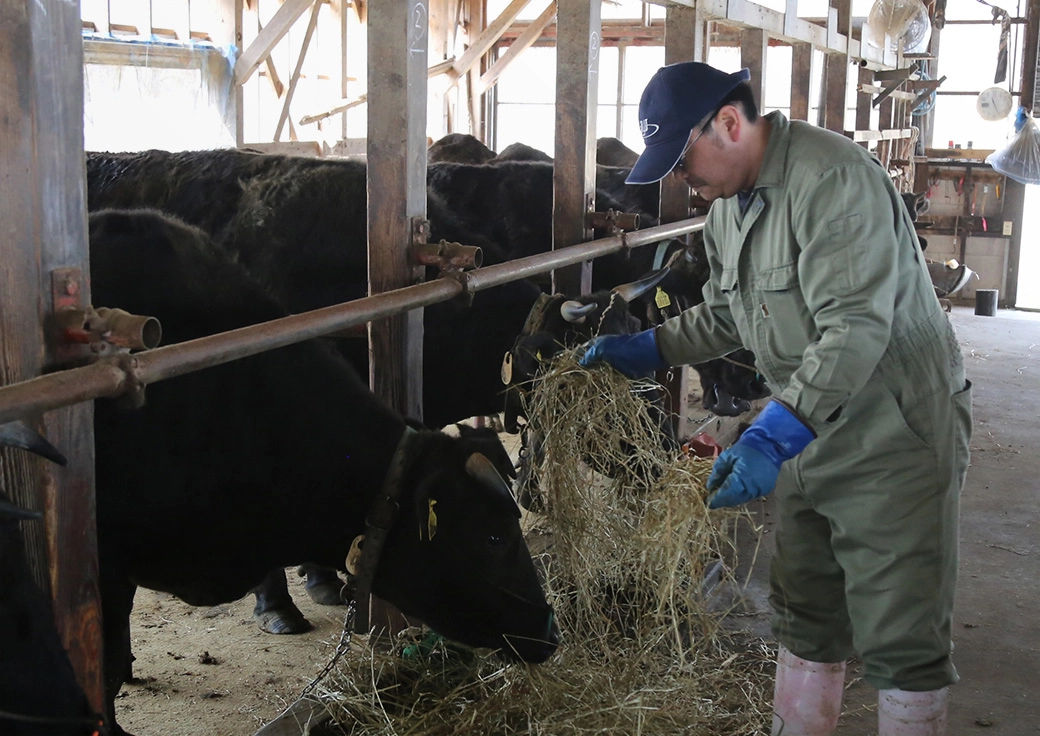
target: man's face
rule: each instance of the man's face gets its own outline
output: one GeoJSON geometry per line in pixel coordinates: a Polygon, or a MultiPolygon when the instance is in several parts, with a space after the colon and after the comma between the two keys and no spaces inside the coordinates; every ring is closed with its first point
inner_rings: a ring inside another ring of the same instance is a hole
{"type": "Polygon", "coordinates": [[[698,196],[707,201],[733,196],[739,189],[739,172],[735,166],[733,142],[730,138],[731,126],[735,110],[729,106],[723,108],[703,125],[691,131],[685,152],[671,173],[686,183],[698,196]]]}

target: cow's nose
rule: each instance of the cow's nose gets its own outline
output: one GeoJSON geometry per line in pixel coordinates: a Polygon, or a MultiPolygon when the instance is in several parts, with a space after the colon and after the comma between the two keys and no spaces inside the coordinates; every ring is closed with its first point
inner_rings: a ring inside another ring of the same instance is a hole
{"type": "Polygon", "coordinates": [[[508,645],[503,651],[507,658],[516,659],[531,664],[540,664],[545,662],[556,652],[561,640],[561,634],[551,610],[546,623],[544,635],[537,638],[524,638],[506,635],[504,637],[508,645]]]}

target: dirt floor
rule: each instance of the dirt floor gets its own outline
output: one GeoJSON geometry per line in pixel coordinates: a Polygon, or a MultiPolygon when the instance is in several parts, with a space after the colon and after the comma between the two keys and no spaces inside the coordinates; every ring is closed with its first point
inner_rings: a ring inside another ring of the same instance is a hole
{"type": "MultiPolygon", "coordinates": [[[[963,347],[969,377],[974,383],[975,436],[972,443],[972,462],[962,502],[961,570],[955,626],[955,659],[963,680],[951,693],[949,734],[997,736],[1040,734],[1040,705],[1032,687],[1040,670],[1040,585],[1040,548],[1037,544],[1040,504],[1040,315],[1000,310],[995,317],[976,317],[970,308],[959,307],[951,314],[963,347]]],[[[295,601],[317,629],[301,636],[277,636],[261,633],[251,619],[252,597],[212,609],[195,609],[169,596],[139,590],[131,623],[137,681],[126,686],[117,701],[117,715],[123,728],[140,736],[241,736],[251,734],[286,708],[329,660],[340,637],[344,609],[312,604],[295,574],[288,576],[295,601]]],[[[761,553],[744,596],[739,626],[763,633],[769,632],[764,580],[770,544],[771,506],[767,500],[753,509],[765,532],[761,553]]],[[[838,733],[842,736],[876,735],[875,692],[858,679],[853,661],[847,686],[846,709],[838,733]]]]}
{"type": "Polygon", "coordinates": [[[131,619],[135,682],[125,685],[116,702],[118,723],[128,732],[142,736],[239,736],[252,734],[283,711],[318,674],[335,651],[342,630],[345,608],[321,606],[309,600],[293,567],[287,571],[292,598],[316,629],[298,636],[277,636],[261,632],[251,617],[253,596],[209,609],[192,607],[167,594],[139,589],[131,619]]]}

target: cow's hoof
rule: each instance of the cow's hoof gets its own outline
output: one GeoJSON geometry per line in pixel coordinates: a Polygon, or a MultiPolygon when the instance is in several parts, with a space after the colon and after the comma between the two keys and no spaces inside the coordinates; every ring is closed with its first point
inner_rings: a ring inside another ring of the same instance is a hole
{"type": "Polygon", "coordinates": [[[316,603],[329,606],[338,605],[344,605],[342,591],[344,584],[338,577],[334,580],[321,581],[313,583],[309,580],[306,586],[306,591],[310,598],[316,603]]]}
{"type": "Polygon", "coordinates": [[[261,630],[273,634],[296,634],[305,633],[312,630],[313,626],[293,604],[289,608],[274,609],[263,611],[254,611],[253,618],[261,630]]]}
{"type": "Polygon", "coordinates": [[[321,605],[345,605],[344,584],[335,569],[314,565],[303,565],[298,568],[297,573],[306,577],[305,589],[311,599],[321,605]]]}

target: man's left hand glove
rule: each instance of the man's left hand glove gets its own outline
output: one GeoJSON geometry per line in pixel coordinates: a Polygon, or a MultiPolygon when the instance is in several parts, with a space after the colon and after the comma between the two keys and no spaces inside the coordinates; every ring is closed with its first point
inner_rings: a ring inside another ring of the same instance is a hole
{"type": "Polygon", "coordinates": [[[775,400],[769,402],[752,424],[732,447],[723,452],[715,463],[706,488],[713,493],[707,498],[710,509],[738,505],[769,494],[774,488],[783,462],[796,456],[815,438],[815,433],[798,417],[783,404],[775,400]]]}
{"type": "Polygon", "coordinates": [[[658,348],[655,329],[652,328],[638,333],[625,335],[609,335],[596,337],[591,340],[584,354],[579,361],[580,366],[587,367],[597,362],[605,362],[632,379],[650,375],[654,371],[669,367],[662,357],[658,348]]]}

